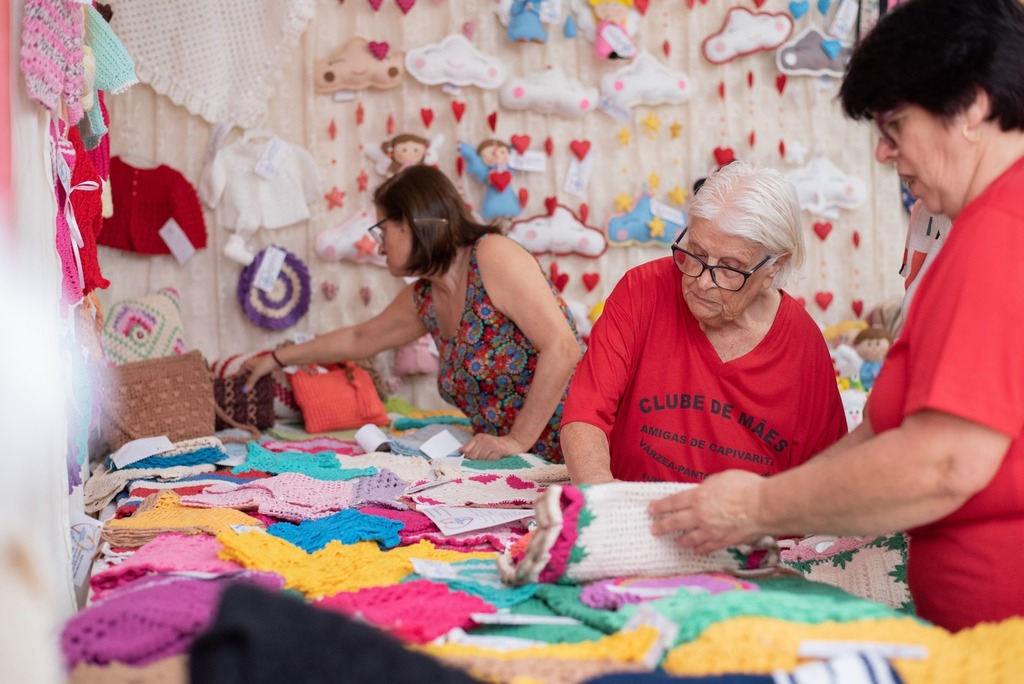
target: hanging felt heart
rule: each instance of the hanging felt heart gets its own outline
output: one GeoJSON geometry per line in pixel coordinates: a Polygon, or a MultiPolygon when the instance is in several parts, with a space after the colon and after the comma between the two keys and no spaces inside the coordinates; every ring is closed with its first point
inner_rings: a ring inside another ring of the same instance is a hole
{"type": "Polygon", "coordinates": [[[521,155],[528,149],[531,139],[529,135],[512,135],[510,141],[513,148],[521,155]]]}
{"type": "Polygon", "coordinates": [[[497,112],[491,112],[487,118],[488,126],[493,133],[496,129],[497,121],[497,116],[498,118],[497,112]]]}
{"type": "Polygon", "coordinates": [[[558,290],[561,294],[569,281],[569,275],[565,273],[560,273],[558,267],[557,262],[551,262],[550,275],[552,283],[558,290]]]}
{"type": "Polygon", "coordinates": [[[471,21],[465,21],[462,26],[462,33],[468,40],[472,41],[474,37],[476,28],[475,23],[471,21]]]}
{"type": "Polygon", "coordinates": [[[735,154],[733,149],[717,147],[713,150],[713,154],[718,165],[723,166],[735,160],[735,154]]]}
{"type": "Polygon", "coordinates": [[[819,11],[822,15],[828,15],[831,5],[831,0],[817,0],[817,7],[819,11]]]}
{"type": "Polygon", "coordinates": [[[600,275],[597,273],[583,273],[582,280],[588,292],[593,290],[598,284],[600,280],[600,275]]]}
{"type": "Polygon", "coordinates": [[[451,104],[452,113],[457,123],[461,122],[461,120],[464,114],[466,106],[465,102],[453,100],[451,104]]]}
{"type": "Polygon", "coordinates": [[[766,0],[753,0],[756,7],[757,8],[759,9],[765,4],[766,0]]]}
{"type": "Polygon", "coordinates": [[[756,135],[755,131],[752,130],[749,135],[748,138],[748,142],[750,147],[753,148],[755,144],[756,140],[756,135]]]}
{"type": "Polygon", "coordinates": [[[544,199],[544,203],[548,216],[553,215],[558,205],[557,197],[553,196],[549,196],[544,199]]]}
{"type": "Polygon", "coordinates": [[[456,158],[456,170],[459,177],[463,176],[464,172],[465,164],[465,160],[461,156],[456,158]]]}
{"type": "Polygon", "coordinates": [[[394,117],[389,113],[386,123],[386,130],[389,137],[393,135],[395,126],[394,117]]]}
{"type": "Polygon", "coordinates": [[[511,173],[507,170],[490,172],[488,176],[488,182],[500,192],[503,192],[510,183],[512,178],[511,173]]]}
{"type": "Polygon", "coordinates": [[[842,48],[842,44],[838,41],[833,39],[822,40],[821,46],[822,50],[828,55],[830,59],[834,61],[838,56],[842,48]]]}
{"type": "Polygon", "coordinates": [[[520,207],[526,207],[529,197],[529,191],[525,188],[520,188],[518,196],[520,207]]]}
{"type": "Polygon", "coordinates": [[[370,5],[375,12],[378,11],[382,3],[382,0],[368,0],[370,5]]]}
{"type": "Polygon", "coordinates": [[[330,124],[328,128],[328,133],[331,140],[335,140],[337,133],[337,127],[334,119],[332,117],[330,124]]]}
{"type": "Polygon", "coordinates": [[[860,236],[859,231],[854,231],[852,237],[855,248],[859,248],[861,239],[860,236]]]}
{"type": "Polygon", "coordinates": [[[578,27],[574,17],[572,14],[568,14],[564,23],[562,31],[564,37],[570,39],[575,38],[578,32],[578,27]]]}
{"type": "Polygon", "coordinates": [[[545,139],[544,147],[546,154],[550,157],[553,153],[554,148],[554,144],[552,139],[550,136],[545,139]]]}
{"type": "Polygon", "coordinates": [[[789,8],[794,19],[799,19],[807,13],[809,9],[809,2],[804,0],[799,2],[795,1],[789,3],[789,8]]]}
{"type": "Polygon", "coordinates": [[[780,156],[780,157],[785,158],[786,152],[786,148],[784,140],[780,140],[778,148],[780,156]]]}
{"type": "Polygon", "coordinates": [[[747,78],[748,88],[752,88],[754,83],[754,76],[752,71],[748,71],[747,76],[747,78]]]}
{"type": "Polygon", "coordinates": [[[787,83],[787,74],[778,74],[775,79],[775,84],[776,88],[780,95],[782,95],[787,83]]]}
{"type": "Polygon", "coordinates": [[[823,241],[824,241],[832,230],[833,226],[830,222],[815,222],[813,225],[813,229],[817,236],[823,241]]]}
{"type": "Polygon", "coordinates": [[[859,318],[861,317],[863,310],[863,300],[853,300],[851,303],[851,308],[855,315],[859,318]]]}
{"type": "Polygon", "coordinates": [[[725,98],[725,86],[724,81],[720,81],[718,88],[718,92],[720,99],[724,100],[725,98]]]}
{"type": "Polygon", "coordinates": [[[833,293],[827,292],[818,292],[815,296],[815,301],[817,304],[823,311],[827,309],[832,302],[834,297],[833,293]]]}
{"type": "Polygon", "coordinates": [[[670,42],[666,39],[662,44],[662,52],[667,59],[670,55],[671,50],[671,46],[670,42]]]}
{"type": "Polygon", "coordinates": [[[323,295],[326,300],[331,301],[337,296],[339,289],[338,284],[326,280],[321,283],[321,290],[323,295]]]}
{"type": "Polygon", "coordinates": [[[367,286],[361,286],[359,292],[360,298],[364,305],[368,305],[370,302],[372,293],[371,289],[367,286]]]}
{"type": "Polygon", "coordinates": [[[420,115],[425,127],[429,128],[433,120],[434,114],[431,108],[421,108],[420,115]]]}
{"type": "Polygon", "coordinates": [[[412,7],[415,4],[415,0],[396,0],[397,5],[403,14],[407,14],[412,7]]]}
{"type": "Polygon", "coordinates": [[[581,161],[586,157],[590,149],[591,143],[587,140],[572,140],[569,147],[576,157],[581,161]]]}
{"type": "Polygon", "coordinates": [[[579,217],[581,222],[585,224],[589,216],[589,206],[585,203],[581,203],[579,207],[579,217]]]}
{"type": "Polygon", "coordinates": [[[365,111],[360,102],[357,106],[355,113],[355,121],[357,126],[362,125],[364,121],[365,111]]]}
{"type": "Polygon", "coordinates": [[[648,8],[649,0],[633,0],[633,7],[637,9],[641,16],[645,15],[648,8]]]}
{"type": "Polygon", "coordinates": [[[389,43],[385,42],[371,41],[368,44],[368,49],[375,58],[379,60],[383,60],[386,58],[390,48],[389,43]]]}

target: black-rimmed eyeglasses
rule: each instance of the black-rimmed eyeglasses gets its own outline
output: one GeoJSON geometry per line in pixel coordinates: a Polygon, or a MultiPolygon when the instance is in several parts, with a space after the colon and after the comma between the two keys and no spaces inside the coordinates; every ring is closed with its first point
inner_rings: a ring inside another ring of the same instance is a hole
{"type": "Polygon", "coordinates": [[[682,274],[696,279],[700,277],[706,270],[710,272],[713,283],[718,287],[727,291],[738,291],[743,288],[749,278],[773,257],[768,255],[750,270],[744,270],[722,265],[710,265],[701,258],[678,246],[688,229],[685,229],[671,246],[674,262],[682,274]]]}
{"type": "Polygon", "coordinates": [[[383,224],[392,219],[390,217],[386,217],[367,229],[367,231],[370,235],[377,243],[379,245],[383,245],[383,224]]]}

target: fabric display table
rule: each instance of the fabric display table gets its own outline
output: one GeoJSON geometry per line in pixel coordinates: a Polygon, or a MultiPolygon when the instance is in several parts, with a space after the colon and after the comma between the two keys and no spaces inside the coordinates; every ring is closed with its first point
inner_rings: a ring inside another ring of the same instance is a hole
{"type": "Polygon", "coordinates": [[[565,468],[526,453],[489,462],[426,458],[418,448],[439,426],[427,422],[391,439],[393,451],[366,453],[351,440],[281,428],[247,444],[225,444],[215,437],[179,443],[173,451],[119,469],[107,462],[85,483],[88,510],[102,511],[104,551],[93,567],[88,605],[64,624],[60,644],[72,682],[552,682],[895,682],[1016,681],[1024,620],[1013,619],[952,634],[914,617],[905,582],[906,544],[902,534],[869,539],[815,537],[799,540],[765,539],[755,545],[699,557],[649,533],[646,503],[689,485],[625,483],[572,487],[565,468]]]}

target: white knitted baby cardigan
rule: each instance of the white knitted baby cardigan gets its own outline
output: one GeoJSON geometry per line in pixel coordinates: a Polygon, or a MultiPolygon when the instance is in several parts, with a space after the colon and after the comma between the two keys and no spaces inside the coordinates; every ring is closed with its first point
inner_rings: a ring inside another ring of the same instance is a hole
{"type": "Polygon", "coordinates": [[[173,2],[123,2],[117,4],[111,24],[134,60],[138,79],[186,109],[212,123],[225,122],[248,128],[258,124],[266,114],[268,99],[272,96],[282,67],[315,12],[315,0],[278,0],[256,3],[243,0],[177,0],[173,2]]]}

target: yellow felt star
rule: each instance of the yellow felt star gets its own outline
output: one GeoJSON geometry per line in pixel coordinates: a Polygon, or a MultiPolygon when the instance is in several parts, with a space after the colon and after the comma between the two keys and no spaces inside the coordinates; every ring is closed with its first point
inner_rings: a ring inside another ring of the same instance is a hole
{"type": "Polygon", "coordinates": [[[649,188],[652,192],[656,192],[660,185],[660,177],[657,172],[653,172],[648,176],[647,183],[649,188]]]}
{"type": "Polygon", "coordinates": [[[661,121],[653,112],[650,112],[646,118],[641,123],[646,133],[652,137],[658,133],[660,129],[661,121]]]}
{"type": "Polygon", "coordinates": [[[615,203],[617,210],[624,213],[632,209],[633,203],[633,199],[627,194],[624,192],[615,198],[615,203]]]}
{"type": "Polygon", "coordinates": [[[681,206],[685,204],[688,195],[687,191],[678,185],[676,185],[673,189],[668,192],[668,198],[671,205],[676,206],[681,206]]]}
{"type": "Polygon", "coordinates": [[[647,224],[648,229],[649,227],[651,237],[661,237],[664,235],[665,223],[659,216],[655,215],[647,224]]]}
{"type": "Polygon", "coordinates": [[[678,121],[674,121],[670,126],[670,134],[672,138],[677,138],[681,135],[682,125],[678,121]]]}
{"type": "Polygon", "coordinates": [[[631,139],[631,134],[629,129],[625,126],[620,129],[618,135],[621,145],[625,146],[629,144],[631,139]]]}

